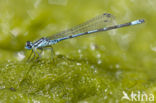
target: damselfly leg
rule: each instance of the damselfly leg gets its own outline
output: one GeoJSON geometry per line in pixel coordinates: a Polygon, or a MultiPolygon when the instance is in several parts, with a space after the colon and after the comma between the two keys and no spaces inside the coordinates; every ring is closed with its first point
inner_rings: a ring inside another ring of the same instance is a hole
{"type": "Polygon", "coordinates": [[[50,50],[51,52],[51,59],[54,63],[54,59],[55,53],[52,46],[46,46],[48,47],[41,48],[37,50],[38,49],[32,49],[30,54],[27,60],[29,62],[30,61],[34,61],[32,60],[38,61],[42,56],[41,55],[44,49],[45,50],[50,50]],[[39,51],[40,49],[40,53],[39,51]]]}
{"type": "Polygon", "coordinates": [[[29,61],[33,53],[33,50],[31,50],[31,52],[28,58],[27,57],[27,61],[29,61]]]}
{"type": "Polygon", "coordinates": [[[41,50],[40,54],[36,49],[36,53],[38,54],[38,56],[35,61],[38,61],[41,57],[42,49],[39,50],[41,50]]]}
{"type": "Polygon", "coordinates": [[[42,49],[49,50],[51,51],[51,60],[54,62],[55,53],[52,46],[48,46],[42,49]]]}
{"type": "Polygon", "coordinates": [[[41,58],[40,57],[40,55],[37,50],[32,49],[30,54],[27,60],[29,63],[29,61],[33,61],[36,57],[36,53],[35,53],[36,51],[38,55],[37,59],[41,58]],[[32,55],[33,55],[33,56],[32,57],[32,55]]]}

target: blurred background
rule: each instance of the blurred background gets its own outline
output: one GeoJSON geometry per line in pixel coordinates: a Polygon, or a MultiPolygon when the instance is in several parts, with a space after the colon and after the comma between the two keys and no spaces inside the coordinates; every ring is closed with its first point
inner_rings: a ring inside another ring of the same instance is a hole
{"type": "Polygon", "coordinates": [[[105,62],[108,61],[110,56],[121,60],[121,58],[125,61],[128,59],[133,59],[132,61],[139,63],[144,62],[148,65],[147,62],[154,63],[156,55],[155,56],[156,47],[154,23],[155,17],[154,11],[155,11],[154,4],[155,6],[155,1],[146,0],[140,1],[128,0],[126,1],[120,0],[116,2],[112,0],[84,0],[86,1],[80,0],[21,0],[23,1],[17,0],[0,0],[0,7],[1,5],[0,14],[0,57],[6,60],[17,60],[16,56],[22,55],[25,50],[24,47],[27,40],[34,41],[42,37],[52,35],[60,31],[82,23],[100,14],[105,13],[110,13],[115,16],[115,20],[117,24],[128,22],[137,19],[145,19],[146,23],[144,24],[113,31],[99,33],[92,35],[64,41],[54,46],[55,51],[60,53],[66,55],[77,58],[78,54],[78,49],[84,57],[82,58],[90,58],[87,56],[93,56],[93,58],[99,53],[103,58],[105,62]],[[94,52],[91,48],[96,45],[98,46],[98,50],[94,52]],[[89,52],[92,55],[88,55],[89,52]]]}
{"type": "Polygon", "coordinates": [[[0,3],[1,8],[0,11],[0,58],[4,58],[0,60],[0,61],[17,60],[21,61],[28,55],[27,50],[24,49],[27,40],[33,41],[37,40],[41,37],[49,36],[54,34],[58,32],[82,23],[94,17],[103,13],[111,13],[115,18],[116,23],[119,24],[127,22],[138,19],[145,19],[146,23],[139,25],[106,32],[102,32],[91,35],[86,36],[72,39],[61,42],[53,46],[56,54],[64,55],[70,58],[81,60],[85,60],[95,64],[99,64],[103,67],[103,63],[109,64],[116,63],[130,66],[130,67],[134,68],[137,66],[140,68],[149,68],[148,69],[155,68],[156,64],[156,39],[154,26],[155,22],[155,10],[154,6],[156,3],[156,1],[145,0],[141,1],[127,0],[126,1],[120,0],[116,1],[110,0],[84,0],[86,1],[80,0],[21,0],[4,0],[6,1],[1,0],[0,3]]]}
{"type": "MultiPolygon", "coordinates": [[[[114,21],[118,24],[124,23],[138,19],[145,19],[145,23],[139,25],[103,32],[98,33],[91,35],[84,36],[63,41],[53,46],[54,50],[57,55],[62,55],[73,60],[81,62],[85,61],[92,69],[95,65],[100,68],[108,68],[109,71],[113,68],[119,69],[119,68],[132,70],[137,71],[135,76],[140,73],[144,74],[139,77],[141,78],[145,76],[149,78],[145,78],[149,83],[153,83],[152,85],[156,83],[156,68],[156,31],[155,27],[156,23],[155,19],[156,17],[156,7],[155,9],[156,1],[154,0],[91,0],[0,0],[0,58],[0,62],[11,61],[19,61],[24,60],[30,52],[24,49],[27,40],[33,41],[37,40],[41,37],[49,36],[54,34],[65,29],[69,28],[82,23],[94,17],[103,13],[111,13],[115,17],[114,21]]],[[[116,75],[120,74],[122,72],[118,71],[116,75]]],[[[132,73],[131,77],[132,79],[134,75],[132,73]]]]}

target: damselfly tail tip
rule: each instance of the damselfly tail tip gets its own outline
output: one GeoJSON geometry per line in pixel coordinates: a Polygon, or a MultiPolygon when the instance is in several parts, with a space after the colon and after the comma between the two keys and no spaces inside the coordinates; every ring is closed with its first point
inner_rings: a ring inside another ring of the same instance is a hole
{"type": "Polygon", "coordinates": [[[132,20],[131,25],[133,25],[140,24],[145,22],[145,20],[144,19],[141,19],[133,21],[132,20]]]}

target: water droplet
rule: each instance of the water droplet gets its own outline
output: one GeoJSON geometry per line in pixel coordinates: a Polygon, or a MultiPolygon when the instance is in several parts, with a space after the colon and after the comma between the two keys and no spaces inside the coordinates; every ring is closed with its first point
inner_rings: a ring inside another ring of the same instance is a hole
{"type": "Polygon", "coordinates": [[[156,46],[151,46],[151,50],[156,52],[156,46]]]}
{"type": "Polygon", "coordinates": [[[18,51],[17,56],[18,61],[20,61],[24,59],[25,57],[24,53],[23,52],[19,52],[18,51]]]}
{"type": "Polygon", "coordinates": [[[91,43],[90,46],[91,50],[95,50],[95,45],[91,43]]]}
{"type": "Polygon", "coordinates": [[[42,0],[36,0],[35,4],[34,2],[34,7],[37,8],[41,1],[42,0]]]}
{"type": "Polygon", "coordinates": [[[99,64],[103,63],[102,62],[99,58],[98,63],[99,64]]]}
{"type": "Polygon", "coordinates": [[[78,53],[81,53],[81,49],[80,50],[79,48],[78,53]]]}
{"type": "Polygon", "coordinates": [[[104,98],[106,101],[107,97],[107,96],[105,96],[104,98]]]}
{"type": "Polygon", "coordinates": [[[57,52],[54,53],[57,55],[59,55],[61,53],[57,51],[57,52]]]}
{"type": "Polygon", "coordinates": [[[10,31],[11,32],[13,36],[17,37],[20,33],[20,29],[19,28],[15,28],[10,31]]]}
{"type": "Polygon", "coordinates": [[[100,58],[101,56],[101,54],[97,54],[97,58],[100,58]]]}
{"type": "Polygon", "coordinates": [[[91,68],[95,68],[93,64],[91,67],[91,68]]]}
{"type": "Polygon", "coordinates": [[[77,65],[81,65],[81,63],[76,63],[77,65]]]}
{"type": "Polygon", "coordinates": [[[116,67],[117,69],[121,67],[120,66],[119,64],[116,64],[116,67]]]}

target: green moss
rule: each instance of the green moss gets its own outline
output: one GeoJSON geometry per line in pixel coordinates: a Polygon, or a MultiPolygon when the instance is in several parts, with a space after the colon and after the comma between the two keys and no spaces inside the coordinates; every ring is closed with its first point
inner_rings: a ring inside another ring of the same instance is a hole
{"type": "MultiPolygon", "coordinates": [[[[20,63],[16,62],[9,62],[5,64],[1,65],[0,75],[1,75],[0,83],[1,91],[0,93],[2,102],[7,102],[11,101],[16,102],[26,102],[30,101],[32,102],[36,101],[45,102],[78,102],[83,103],[85,100],[91,103],[100,102],[109,102],[122,101],[121,99],[122,95],[122,91],[126,91],[128,94],[132,91],[150,91],[147,88],[155,88],[153,83],[149,82],[150,76],[143,71],[137,70],[123,69],[119,68],[117,69],[113,67],[110,71],[106,68],[103,68],[96,66],[93,67],[92,64],[87,64],[86,62],[82,62],[70,60],[66,58],[62,58],[56,57],[55,64],[50,61],[52,60],[46,59],[42,60],[38,62],[27,63],[23,62],[20,63]]],[[[151,91],[155,92],[155,89],[151,91]]]]}

